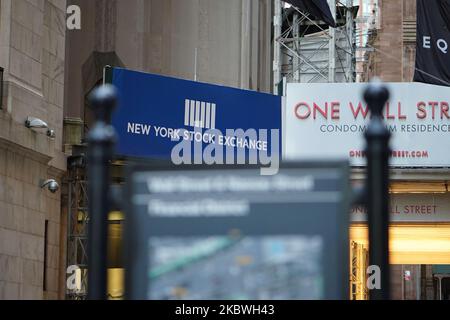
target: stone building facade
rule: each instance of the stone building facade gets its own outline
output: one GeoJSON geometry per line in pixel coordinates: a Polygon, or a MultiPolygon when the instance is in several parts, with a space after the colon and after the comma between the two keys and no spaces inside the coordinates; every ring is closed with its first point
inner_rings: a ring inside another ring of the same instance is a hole
{"type": "Polygon", "coordinates": [[[67,67],[71,69],[66,74],[66,99],[68,103],[65,113],[66,117],[83,118],[85,95],[102,76],[101,69],[105,64],[118,65],[134,70],[148,72],[211,83],[268,92],[271,92],[272,60],[271,30],[272,10],[272,0],[240,0],[232,1],[210,0],[135,0],[69,0],[67,5],[74,4],[80,6],[82,15],[82,30],[68,33],[67,67]]]}
{"type": "Polygon", "coordinates": [[[41,188],[42,181],[51,178],[57,180],[60,186],[62,177],[66,169],[66,159],[62,151],[64,91],[65,31],[65,22],[66,0],[0,0],[0,67],[4,68],[4,94],[2,106],[0,110],[0,299],[56,299],[62,297],[62,289],[64,273],[64,249],[61,231],[65,218],[61,216],[61,192],[52,193],[46,188],[41,188]],[[25,121],[29,116],[38,118],[46,122],[55,133],[55,138],[48,137],[45,130],[28,129],[25,125],[25,121]]]}
{"type": "Polygon", "coordinates": [[[370,44],[376,50],[367,53],[368,57],[364,75],[366,81],[374,76],[379,76],[383,80],[389,82],[411,82],[414,74],[416,38],[416,0],[378,0],[378,6],[380,23],[376,32],[371,35],[370,44]]]}
{"type": "Polygon", "coordinates": [[[86,94],[101,80],[103,66],[110,65],[213,83],[268,92],[271,88],[271,31],[272,5],[270,0],[240,0],[236,1],[196,0],[0,0],[0,67],[4,68],[4,93],[0,115],[0,299],[55,299],[67,296],[65,287],[67,256],[67,225],[69,208],[67,158],[72,156],[72,146],[83,146],[83,139],[89,126],[90,116],[85,103],[86,94]],[[81,8],[81,30],[66,30],[66,8],[75,4],[81,8]],[[54,138],[48,137],[45,130],[27,128],[24,123],[28,116],[42,119],[56,133],[54,138]],[[55,194],[41,187],[41,182],[49,178],[56,179],[61,188],[55,194]]]}

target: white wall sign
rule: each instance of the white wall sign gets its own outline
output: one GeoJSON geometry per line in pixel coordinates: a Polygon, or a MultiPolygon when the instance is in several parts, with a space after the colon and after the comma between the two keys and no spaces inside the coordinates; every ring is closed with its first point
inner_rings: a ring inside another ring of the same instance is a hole
{"type": "MultiPolygon", "coordinates": [[[[305,160],[329,158],[348,158],[353,166],[365,165],[364,151],[365,143],[363,136],[370,116],[362,95],[367,84],[359,83],[306,84],[294,83],[287,85],[286,110],[284,120],[285,145],[284,158],[290,160],[305,160]]],[[[387,83],[392,95],[384,110],[384,117],[388,127],[392,134],[391,145],[392,153],[391,166],[424,167],[450,167],[450,88],[446,87],[417,83],[387,83]]]]}
{"type": "MultiPolygon", "coordinates": [[[[450,222],[450,194],[391,194],[390,217],[391,222],[450,222]]],[[[365,207],[352,207],[350,218],[352,222],[363,222],[367,221],[367,213],[365,207]]]]}

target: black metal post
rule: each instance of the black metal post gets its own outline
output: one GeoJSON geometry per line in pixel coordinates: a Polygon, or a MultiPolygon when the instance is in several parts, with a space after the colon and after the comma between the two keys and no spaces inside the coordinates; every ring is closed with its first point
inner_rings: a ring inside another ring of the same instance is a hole
{"type": "Polygon", "coordinates": [[[391,135],[384,122],[382,114],[386,103],[389,98],[389,90],[380,82],[373,82],[368,87],[364,93],[364,98],[368,105],[371,113],[371,118],[365,136],[367,143],[366,149],[367,165],[367,208],[369,227],[369,265],[379,267],[380,271],[380,283],[381,287],[370,289],[369,294],[371,300],[387,300],[390,296],[389,245],[389,236],[388,232],[389,222],[389,170],[388,163],[390,155],[389,141],[391,135]]]}
{"type": "Polygon", "coordinates": [[[113,154],[113,149],[115,141],[115,132],[112,126],[109,124],[112,111],[116,104],[116,92],[113,86],[109,85],[103,85],[93,91],[89,98],[96,117],[96,121],[89,133],[88,138],[88,162],[87,162],[89,185],[88,184],[89,202],[88,258],[88,300],[103,300],[107,298],[107,246],[109,199],[110,173],[110,164],[113,154]]]}

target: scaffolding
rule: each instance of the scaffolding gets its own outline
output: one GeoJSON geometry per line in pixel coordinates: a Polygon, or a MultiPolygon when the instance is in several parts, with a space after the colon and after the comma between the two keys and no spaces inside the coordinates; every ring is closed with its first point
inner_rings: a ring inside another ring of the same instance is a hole
{"type": "Polygon", "coordinates": [[[341,1],[333,0],[328,0],[332,14],[337,23],[337,28],[327,27],[322,21],[314,20],[311,16],[295,7],[285,5],[283,1],[275,0],[274,15],[274,93],[280,93],[280,85],[284,79],[288,82],[300,82],[304,83],[323,82],[355,82],[355,18],[359,7],[353,7],[353,0],[345,0],[345,6],[341,1]]]}
{"type": "MultiPolygon", "coordinates": [[[[67,192],[68,209],[67,222],[67,247],[66,266],[72,270],[75,270],[77,289],[66,288],[66,300],[84,300],[87,298],[88,280],[88,233],[89,225],[88,194],[88,178],[86,172],[85,158],[86,150],[86,145],[73,145],[72,150],[73,156],[68,157],[67,192]]],[[[120,203],[120,189],[123,182],[123,172],[124,162],[116,160],[111,163],[112,182],[111,189],[112,194],[108,230],[108,238],[109,244],[117,231],[111,226],[120,224],[123,218],[121,214],[117,215],[120,203]]],[[[123,264],[121,260],[121,252],[111,255],[108,251],[108,273],[123,268],[123,264]]],[[[121,294],[114,293],[108,293],[110,299],[114,299],[123,298],[121,294]]]]}
{"type": "Polygon", "coordinates": [[[73,300],[85,300],[87,293],[87,264],[88,260],[87,243],[88,224],[89,220],[88,209],[88,197],[87,180],[83,163],[85,159],[83,155],[68,158],[69,162],[68,178],[67,182],[68,186],[68,198],[67,245],[67,267],[74,266],[77,286],[76,289],[66,288],[66,299],[73,300]]]}
{"type": "Polygon", "coordinates": [[[368,300],[369,296],[368,289],[366,285],[367,277],[366,272],[368,265],[368,252],[363,245],[352,241],[350,248],[351,252],[350,253],[350,299],[353,300],[368,300]]]}

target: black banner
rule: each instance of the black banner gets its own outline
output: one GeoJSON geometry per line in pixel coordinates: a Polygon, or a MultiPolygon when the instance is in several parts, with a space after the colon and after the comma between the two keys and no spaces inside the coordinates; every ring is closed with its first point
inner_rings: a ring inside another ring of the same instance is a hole
{"type": "Polygon", "coordinates": [[[284,1],[293,5],[299,8],[302,12],[311,14],[317,19],[324,21],[329,26],[334,28],[336,27],[336,23],[333,17],[329,6],[326,0],[284,0],[284,1]]]}
{"type": "Polygon", "coordinates": [[[450,86],[450,0],[417,0],[417,37],[416,60],[416,68],[414,76],[414,81],[440,85],[450,86]]]}

